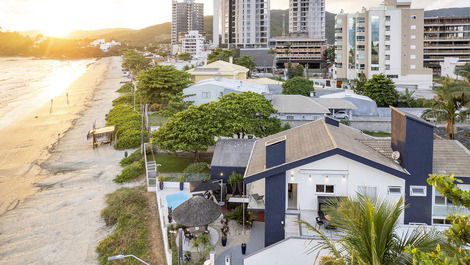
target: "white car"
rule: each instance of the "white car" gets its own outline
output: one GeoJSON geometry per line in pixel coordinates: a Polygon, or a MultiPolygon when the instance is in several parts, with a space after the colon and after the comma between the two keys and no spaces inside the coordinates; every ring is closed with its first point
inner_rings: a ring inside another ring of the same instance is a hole
{"type": "Polygon", "coordinates": [[[347,112],[345,111],[338,111],[334,113],[334,118],[337,119],[341,119],[348,120],[349,118],[349,116],[347,112]]]}

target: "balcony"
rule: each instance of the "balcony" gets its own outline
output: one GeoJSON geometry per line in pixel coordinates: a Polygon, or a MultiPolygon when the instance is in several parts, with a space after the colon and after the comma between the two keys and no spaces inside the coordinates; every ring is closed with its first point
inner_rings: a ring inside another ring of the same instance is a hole
{"type": "Polygon", "coordinates": [[[456,214],[464,214],[468,215],[470,214],[470,210],[464,207],[460,207],[451,205],[434,205],[433,208],[433,216],[445,217],[449,215],[456,214]]]}

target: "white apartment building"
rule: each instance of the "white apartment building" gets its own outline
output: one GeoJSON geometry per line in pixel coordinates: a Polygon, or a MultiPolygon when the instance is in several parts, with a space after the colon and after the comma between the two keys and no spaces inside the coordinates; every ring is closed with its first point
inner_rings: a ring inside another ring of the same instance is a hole
{"type": "Polygon", "coordinates": [[[214,29],[213,44],[221,44],[225,47],[236,48],[267,48],[270,35],[270,0],[214,0],[214,29]],[[219,37],[221,41],[219,42],[219,37]]]}
{"type": "Polygon", "coordinates": [[[289,34],[299,34],[306,35],[310,38],[317,40],[326,40],[325,29],[325,21],[326,17],[325,8],[325,0],[289,0],[289,34]]]}
{"type": "Polygon", "coordinates": [[[182,52],[191,54],[194,57],[200,58],[204,56],[204,50],[205,37],[197,31],[189,31],[182,40],[182,52]]]}
{"type": "Polygon", "coordinates": [[[200,34],[204,32],[204,3],[195,3],[195,0],[185,0],[181,2],[177,0],[172,0],[172,16],[171,39],[171,45],[179,45],[183,37],[190,31],[199,31],[200,34]]]}
{"type": "Polygon", "coordinates": [[[432,71],[423,67],[423,39],[424,9],[411,9],[411,0],[385,0],[381,6],[374,8],[364,9],[354,14],[346,14],[342,12],[336,16],[335,35],[336,59],[334,74],[335,79],[346,81],[354,79],[362,72],[369,78],[376,74],[383,74],[392,79],[396,85],[398,90],[410,89],[412,91],[416,91],[415,95],[420,95],[427,96],[432,87],[432,71]]]}

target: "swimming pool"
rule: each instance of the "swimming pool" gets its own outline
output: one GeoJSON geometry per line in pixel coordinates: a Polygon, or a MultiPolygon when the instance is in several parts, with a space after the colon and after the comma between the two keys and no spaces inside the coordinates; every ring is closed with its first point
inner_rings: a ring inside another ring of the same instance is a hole
{"type": "Polygon", "coordinates": [[[166,199],[167,207],[172,207],[173,210],[177,207],[184,202],[189,199],[190,196],[187,193],[183,192],[178,192],[176,193],[170,194],[166,196],[166,199]]]}

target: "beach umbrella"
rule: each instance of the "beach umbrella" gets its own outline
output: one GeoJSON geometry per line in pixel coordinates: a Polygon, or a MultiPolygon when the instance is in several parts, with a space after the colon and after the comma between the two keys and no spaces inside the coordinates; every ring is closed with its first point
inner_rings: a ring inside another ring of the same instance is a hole
{"type": "Polygon", "coordinates": [[[188,227],[205,226],[210,224],[216,220],[222,214],[220,206],[216,203],[201,196],[194,196],[183,203],[173,210],[173,218],[176,223],[188,227]]]}

